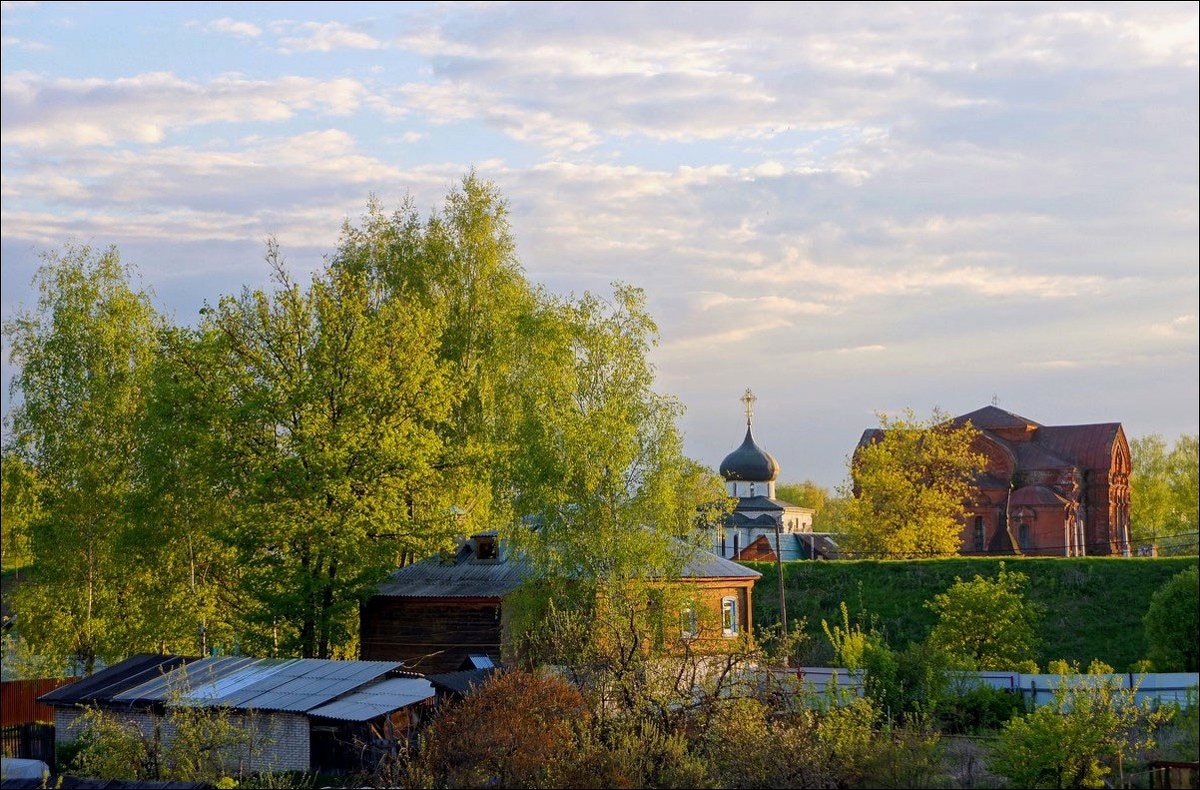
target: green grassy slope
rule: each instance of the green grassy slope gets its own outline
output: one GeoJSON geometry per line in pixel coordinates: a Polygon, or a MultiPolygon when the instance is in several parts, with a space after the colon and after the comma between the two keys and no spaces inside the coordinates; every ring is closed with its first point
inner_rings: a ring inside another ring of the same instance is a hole
{"type": "MultiPolygon", "coordinates": [[[[854,620],[864,612],[873,617],[895,647],[925,639],[935,619],[923,603],[953,584],[956,576],[994,575],[1001,560],[1029,576],[1028,596],[1043,607],[1039,664],[1054,659],[1078,660],[1084,666],[1096,657],[1124,672],[1147,653],[1141,620],[1155,590],[1175,574],[1197,562],[1195,557],[1165,558],[1008,558],[960,558],[908,561],[787,562],[783,565],[789,619],[806,618],[806,630],[814,636],[815,648],[810,660],[830,660],[821,626],[822,618],[834,622],[840,618],[838,607],[844,600],[854,620]]],[[[778,580],[774,563],[744,563],[764,574],[755,586],[753,615],[756,626],[778,623],[778,580]]]]}

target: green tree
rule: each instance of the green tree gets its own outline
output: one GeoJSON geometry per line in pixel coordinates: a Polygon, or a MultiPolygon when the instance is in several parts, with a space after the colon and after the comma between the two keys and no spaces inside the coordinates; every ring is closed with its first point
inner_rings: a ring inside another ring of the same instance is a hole
{"type": "Polygon", "coordinates": [[[1040,614],[1035,604],[1026,600],[1024,593],[1029,581],[1024,574],[1006,569],[1001,562],[997,577],[989,578],[977,575],[967,582],[958,577],[949,589],[936,595],[926,604],[938,617],[929,637],[929,644],[946,655],[961,668],[985,670],[1012,670],[1028,666],[1034,659],[1038,642],[1036,635],[1040,614]]]}
{"type": "Polygon", "coordinates": [[[271,292],[248,290],[207,310],[192,342],[184,344],[175,369],[189,380],[202,428],[188,433],[203,443],[196,462],[207,486],[229,502],[215,536],[235,552],[244,644],[253,651],[294,653],[325,658],[353,648],[358,599],[407,552],[424,553],[436,547],[454,527],[436,466],[442,446],[436,427],[446,420],[454,394],[447,385],[450,373],[434,353],[442,325],[421,306],[386,297],[379,282],[360,271],[330,263],[304,288],[291,279],[274,245],[267,250],[276,288],[271,292]]]}
{"type": "Polygon", "coordinates": [[[846,555],[856,557],[923,557],[946,556],[958,553],[965,506],[976,475],[982,467],[983,458],[971,448],[978,433],[969,423],[955,423],[936,410],[930,420],[919,420],[910,409],[896,419],[880,413],[880,428],[856,450],[850,461],[850,483],[842,488],[846,501],[838,522],[846,555]]]}
{"type": "Polygon", "coordinates": [[[39,518],[39,504],[36,492],[36,474],[26,461],[14,453],[4,452],[2,465],[0,504],[0,567],[5,571],[24,567],[32,561],[30,538],[30,525],[39,518]]]}
{"type": "Polygon", "coordinates": [[[1154,593],[1144,620],[1145,633],[1150,652],[1149,658],[1157,671],[1168,672],[1180,671],[1196,672],[1200,666],[1200,571],[1194,566],[1175,575],[1154,593]]]}
{"type": "Polygon", "coordinates": [[[776,491],[778,498],[799,506],[815,510],[814,519],[822,511],[831,496],[831,492],[826,488],[810,480],[806,480],[802,482],[781,482],[776,485],[776,491]]]}
{"type": "Polygon", "coordinates": [[[146,294],[136,289],[114,249],[98,252],[86,247],[71,247],[47,255],[34,280],[40,293],[36,309],[22,311],[5,326],[18,372],[13,378],[12,440],[9,449],[31,470],[36,498],[28,528],[35,567],[17,595],[16,607],[21,614],[21,635],[35,651],[48,656],[72,656],[90,673],[96,658],[111,660],[154,645],[154,635],[141,628],[142,616],[156,605],[137,585],[147,571],[121,550],[131,524],[126,503],[136,484],[136,466],[130,462],[138,443],[136,428],[144,406],[161,323],[146,294]]]}
{"type": "Polygon", "coordinates": [[[1136,689],[1122,689],[1120,680],[1096,675],[1083,675],[1064,682],[1056,688],[1053,703],[1036,708],[1032,713],[1010,719],[1004,726],[992,753],[991,768],[1015,787],[1048,788],[1105,787],[1105,777],[1121,766],[1125,757],[1136,750],[1153,746],[1152,731],[1170,714],[1165,710],[1153,712],[1136,704],[1136,689]]]}
{"type": "Polygon", "coordinates": [[[1197,435],[1182,434],[1170,448],[1161,435],[1153,434],[1130,441],[1132,469],[1130,480],[1130,531],[1133,542],[1155,542],[1163,553],[1195,553],[1198,539],[1198,493],[1200,486],[1198,479],[1199,457],[1197,435]]]}

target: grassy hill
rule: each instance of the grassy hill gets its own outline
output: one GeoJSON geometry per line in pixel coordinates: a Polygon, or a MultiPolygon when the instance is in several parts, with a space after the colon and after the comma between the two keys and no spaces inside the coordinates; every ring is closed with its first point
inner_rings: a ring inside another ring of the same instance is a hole
{"type": "MultiPolygon", "coordinates": [[[[831,658],[821,627],[822,618],[834,622],[840,618],[839,603],[846,602],[852,618],[873,617],[894,647],[925,639],[935,619],[923,603],[954,583],[955,577],[994,576],[1001,561],[1029,576],[1028,596],[1043,607],[1039,665],[1058,657],[1086,664],[1096,657],[1123,671],[1147,654],[1142,622],[1153,592],[1175,574],[1197,563],[1196,557],[1164,558],[959,558],[904,561],[803,561],[783,563],[789,620],[805,617],[807,631],[815,637],[811,661],[823,663],[831,658]]],[[[764,574],[754,590],[753,618],[757,626],[778,623],[778,579],[774,563],[744,563],[764,574]]]]}

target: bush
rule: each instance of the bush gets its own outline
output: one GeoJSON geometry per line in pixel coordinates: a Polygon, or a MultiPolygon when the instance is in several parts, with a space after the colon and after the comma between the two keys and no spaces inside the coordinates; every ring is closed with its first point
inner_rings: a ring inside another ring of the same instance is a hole
{"type": "Polygon", "coordinates": [[[925,605],[937,614],[938,619],[929,636],[929,644],[949,656],[960,669],[1011,670],[1032,659],[1036,652],[1037,641],[1036,632],[1039,615],[1038,608],[1024,597],[1028,579],[1023,573],[1007,570],[1001,562],[996,578],[988,578],[977,575],[968,582],[956,577],[955,583],[945,592],[935,596],[925,605]]]}
{"type": "Polygon", "coordinates": [[[1179,671],[1196,672],[1200,666],[1200,570],[1194,566],[1174,576],[1155,592],[1143,621],[1149,650],[1149,658],[1155,669],[1165,672],[1179,671]]]}
{"type": "Polygon", "coordinates": [[[1138,706],[1135,700],[1136,689],[1123,689],[1119,680],[1096,675],[1086,675],[1061,683],[1055,690],[1054,701],[1026,715],[1013,718],[1004,725],[993,752],[991,768],[1015,787],[1042,788],[1103,787],[1112,768],[1138,749],[1153,747],[1151,732],[1171,715],[1168,710],[1152,711],[1138,706]]]}
{"type": "Polygon", "coordinates": [[[438,786],[463,787],[551,787],[563,784],[563,771],[573,764],[577,753],[576,733],[587,726],[589,718],[583,698],[576,688],[560,678],[520,671],[509,671],[494,675],[484,684],[457,704],[441,712],[427,730],[421,760],[427,773],[438,786]]]}
{"type": "Polygon", "coordinates": [[[995,688],[985,685],[975,685],[954,694],[949,694],[940,699],[934,713],[944,730],[950,733],[965,734],[993,731],[999,728],[1015,716],[1025,713],[1025,703],[1022,694],[995,688]]]}

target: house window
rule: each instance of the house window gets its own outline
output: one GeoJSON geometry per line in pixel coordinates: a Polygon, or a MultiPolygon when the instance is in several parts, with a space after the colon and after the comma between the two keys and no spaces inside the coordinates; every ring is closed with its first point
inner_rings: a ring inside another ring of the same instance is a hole
{"type": "Polygon", "coordinates": [[[739,556],[739,534],[735,533],[733,539],[733,549],[732,558],[736,560],[739,556]]]}
{"type": "Polygon", "coordinates": [[[722,557],[726,556],[727,545],[726,544],[726,534],[722,531],[720,538],[720,554],[722,557]]]}
{"type": "Polygon", "coordinates": [[[680,620],[681,638],[686,640],[695,639],[699,634],[697,615],[695,608],[691,606],[687,606],[681,611],[680,620]]]}
{"type": "Polygon", "coordinates": [[[974,533],[975,551],[982,552],[985,550],[985,531],[984,518],[976,515],[974,525],[974,533]]]}
{"type": "Polygon", "coordinates": [[[1030,548],[1029,539],[1029,529],[1026,523],[1022,522],[1019,526],[1018,533],[1018,540],[1021,550],[1027,550],[1030,548]]]}
{"type": "Polygon", "coordinates": [[[732,637],[737,635],[738,629],[737,599],[733,597],[726,597],[722,599],[722,634],[726,637],[732,637]]]}

